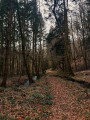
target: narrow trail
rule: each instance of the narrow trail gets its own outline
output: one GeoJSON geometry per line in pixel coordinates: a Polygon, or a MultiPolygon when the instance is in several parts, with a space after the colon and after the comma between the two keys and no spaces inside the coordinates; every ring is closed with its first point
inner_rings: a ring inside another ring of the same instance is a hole
{"type": "MultiPolygon", "coordinates": [[[[82,86],[82,85],[77,82],[69,81],[63,78],[59,78],[60,75],[61,74],[56,71],[54,71],[48,70],[46,75],[39,79],[40,80],[35,81],[35,83],[29,86],[25,87],[24,86],[5,88],[7,89],[1,88],[0,89],[0,120],[90,120],[90,89],[87,87],[82,86]]],[[[78,73],[80,75],[76,76],[78,75],[74,76],[77,77],[81,80],[85,77],[85,75],[78,73]]],[[[89,81],[89,73],[84,80],[86,83],[86,79],[88,83],[89,81]]],[[[79,80],[75,78],[73,78],[76,80],[79,80]]],[[[87,74],[87,73],[88,72],[84,73],[87,74]]]]}
{"type": "MultiPolygon", "coordinates": [[[[69,86],[69,81],[68,84],[60,78],[58,77],[53,77],[53,74],[57,74],[54,72],[50,72],[48,76],[47,77],[48,82],[51,87],[50,90],[52,97],[53,104],[51,108],[52,114],[52,119],[50,120],[85,120],[89,120],[89,116],[87,116],[87,119],[86,118],[86,116],[84,114],[85,110],[84,106],[77,101],[77,96],[74,95],[74,91],[76,94],[76,90],[78,93],[76,86],[74,85],[73,87],[71,82],[69,86]]],[[[86,112],[87,110],[88,109],[90,108],[86,108],[86,112]]]]}

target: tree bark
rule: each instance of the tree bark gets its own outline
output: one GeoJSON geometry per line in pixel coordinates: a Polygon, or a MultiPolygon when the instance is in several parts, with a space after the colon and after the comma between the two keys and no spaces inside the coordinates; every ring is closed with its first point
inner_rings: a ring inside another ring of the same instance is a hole
{"type": "MultiPolygon", "coordinates": [[[[56,0],[54,0],[54,7],[52,13],[53,11],[54,16],[59,27],[60,34],[61,32],[63,37],[64,37],[64,48],[65,46],[64,51],[65,55],[64,53],[65,65],[66,69],[65,70],[66,73],[73,76],[74,74],[71,66],[69,53],[68,46],[68,24],[67,15],[67,11],[65,3],[65,0],[63,0],[64,8],[64,15],[65,29],[65,35],[63,35],[63,32],[62,27],[59,21],[58,20],[57,16],[56,15],[55,9],[57,4],[56,0]]],[[[68,0],[67,3],[68,5],[68,0]]]]}
{"type": "Polygon", "coordinates": [[[25,56],[25,45],[24,47],[25,40],[25,36],[23,34],[21,24],[20,16],[18,4],[18,0],[17,3],[17,7],[18,19],[20,32],[22,43],[22,48],[23,58],[24,64],[26,68],[26,72],[29,80],[29,83],[34,83],[34,82],[31,75],[30,74],[27,63],[25,56]]]}
{"type": "Polygon", "coordinates": [[[6,44],[6,49],[5,62],[5,67],[4,71],[3,80],[1,85],[2,87],[6,87],[6,83],[8,74],[9,66],[9,52],[10,54],[9,50],[11,37],[11,29],[12,15],[12,0],[9,0],[9,13],[8,26],[8,34],[6,44]]]}

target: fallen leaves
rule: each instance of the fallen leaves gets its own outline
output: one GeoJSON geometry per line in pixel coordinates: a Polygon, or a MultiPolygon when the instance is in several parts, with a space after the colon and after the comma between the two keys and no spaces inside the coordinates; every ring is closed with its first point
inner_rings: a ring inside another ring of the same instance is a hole
{"type": "Polygon", "coordinates": [[[84,88],[77,83],[74,83],[70,81],[64,81],[66,80],[59,78],[57,75],[55,78],[55,76],[57,73],[53,71],[50,71],[50,75],[48,70],[48,74],[46,77],[42,77],[40,81],[38,81],[29,87],[24,87],[22,86],[18,87],[14,87],[1,90],[0,95],[0,120],[42,120],[84,120],[89,120],[90,114],[90,104],[89,106],[90,101],[89,97],[90,93],[90,90],[86,88],[84,88]]]}
{"type": "Polygon", "coordinates": [[[86,98],[88,99],[85,99],[85,97],[90,95],[90,90],[88,88],[84,88],[77,83],[69,81],[64,81],[66,80],[59,78],[61,77],[53,77],[56,76],[52,74],[52,73],[51,71],[48,75],[47,79],[49,84],[51,85],[51,93],[53,97],[53,104],[51,110],[52,110],[53,118],[50,120],[89,120],[90,118],[90,101],[89,97],[86,98]],[[85,114],[85,111],[89,111],[89,113],[87,114],[85,114]]]}
{"type": "Polygon", "coordinates": [[[6,119],[7,120],[37,120],[41,119],[39,120],[44,120],[44,116],[45,118],[45,120],[48,119],[49,115],[51,115],[50,110],[49,105],[44,104],[44,100],[46,99],[46,95],[45,94],[47,90],[47,84],[46,86],[45,76],[44,78],[40,78],[44,80],[42,82],[42,80],[37,82],[31,86],[29,87],[22,87],[24,86],[16,87],[8,88],[3,91],[5,92],[0,93],[0,113],[1,117],[6,119]],[[44,112],[47,111],[46,113],[44,112]]]}

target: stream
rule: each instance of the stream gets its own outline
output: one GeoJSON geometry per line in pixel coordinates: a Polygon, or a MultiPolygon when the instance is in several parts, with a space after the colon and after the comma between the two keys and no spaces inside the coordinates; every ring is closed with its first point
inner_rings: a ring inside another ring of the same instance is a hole
{"type": "MultiPolygon", "coordinates": [[[[24,85],[25,87],[29,86],[30,82],[29,84],[29,80],[28,79],[24,85]]],[[[33,76],[33,80],[36,81],[37,80],[37,76],[33,76]]]]}

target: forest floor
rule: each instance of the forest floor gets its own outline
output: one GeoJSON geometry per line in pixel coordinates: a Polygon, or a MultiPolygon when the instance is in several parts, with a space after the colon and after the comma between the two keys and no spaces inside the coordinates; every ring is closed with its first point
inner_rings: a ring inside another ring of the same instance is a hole
{"type": "Polygon", "coordinates": [[[22,85],[18,87],[15,86],[6,88],[0,88],[0,120],[90,120],[90,75],[90,70],[78,72],[74,74],[77,75],[71,79],[72,78],[66,78],[60,77],[58,72],[56,71],[47,70],[47,72],[45,76],[44,76],[39,80],[38,80],[33,84],[27,87],[26,87],[22,85]]]}

